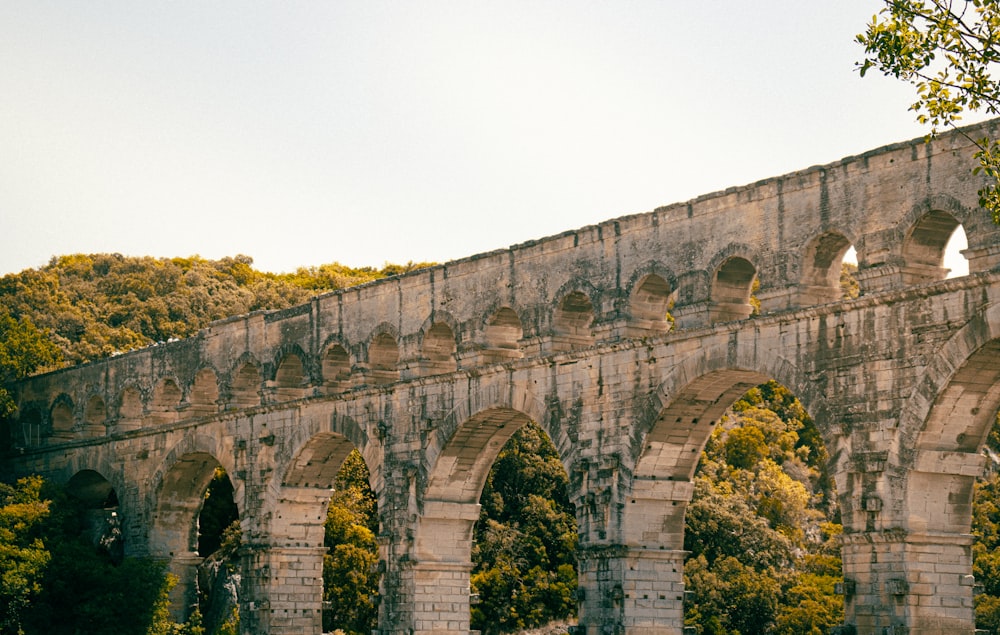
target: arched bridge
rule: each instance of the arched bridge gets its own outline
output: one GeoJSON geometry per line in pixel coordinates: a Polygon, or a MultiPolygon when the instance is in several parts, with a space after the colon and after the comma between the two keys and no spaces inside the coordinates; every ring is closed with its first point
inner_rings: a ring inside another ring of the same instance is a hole
{"type": "Polygon", "coordinates": [[[28,379],[15,386],[18,413],[6,426],[4,469],[15,474],[34,472],[68,483],[96,500],[113,492],[119,502],[128,552],[167,558],[190,592],[197,555],[197,516],[213,469],[221,465],[231,477],[243,531],[242,629],[248,633],[320,633],[323,527],[334,474],[354,447],[366,460],[379,503],[382,576],[379,633],[468,633],[471,534],[485,477],[506,439],[528,421],[536,421],[552,439],[568,472],[579,525],[580,633],[681,634],[684,515],[701,449],[722,412],[748,388],[772,378],[792,389],[815,419],[828,449],[843,519],[846,622],[862,633],[949,634],[973,631],[970,518],[972,485],[985,466],[981,451],[1000,402],[1000,230],[979,206],[971,148],[962,134],[947,134],[927,144],[917,139],[765,181],[315,298],[291,310],[242,316],[214,324],[195,337],[28,379]],[[961,225],[968,234],[970,275],[948,280],[941,260],[950,234],[961,225]],[[857,252],[861,297],[845,302],[838,284],[842,258],[852,244],[857,252]]]}

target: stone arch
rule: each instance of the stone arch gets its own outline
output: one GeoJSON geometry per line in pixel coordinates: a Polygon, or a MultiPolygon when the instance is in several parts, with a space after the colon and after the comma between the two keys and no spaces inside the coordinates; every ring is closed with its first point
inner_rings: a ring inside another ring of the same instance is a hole
{"type": "Polygon", "coordinates": [[[517,312],[509,306],[501,306],[490,312],[483,323],[482,338],[484,347],[483,354],[484,363],[499,362],[515,359],[520,359],[523,355],[520,342],[524,335],[522,321],[517,312]]]}
{"type": "Polygon", "coordinates": [[[65,393],[60,393],[53,402],[50,412],[51,432],[53,437],[60,439],[65,439],[72,438],[75,425],[74,405],[70,396],[65,393]]]}
{"type": "Polygon", "coordinates": [[[199,417],[209,416],[218,412],[219,406],[219,380],[215,369],[207,365],[199,369],[195,375],[189,388],[187,401],[189,405],[189,411],[192,416],[199,417]]]}
{"type": "Polygon", "coordinates": [[[133,430],[141,427],[144,413],[143,399],[140,387],[136,384],[127,384],[122,390],[118,398],[118,410],[117,429],[121,431],[133,430]]]}
{"type": "Polygon", "coordinates": [[[962,223],[950,212],[938,209],[931,209],[915,220],[903,235],[900,255],[904,266],[903,279],[904,284],[916,284],[941,280],[947,276],[947,270],[943,266],[945,249],[953,233],[962,223]]]}
{"type": "MultiPolygon", "coordinates": [[[[170,572],[177,576],[179,582],[171,592],[171,614],[178,620],[185,619],[197,600],[197,567],[203,559],[198,555],[198,518],[205,500],[205,494],[217,468],[222,467],[232,477],[231,465],[224,465],[225,457],[222,452],[221,439],[204,434],[186,436],[173,448],[154,476],[152,517],[149,523],[149,552],[152,557],[167,561],[170,572]]],[[[233,481],[234,489],[233,497],[238,509],[243,513],[242,488],[240,483],[233,481]]]]}
{"type": "Polygon", "coordinates": [[[677,296],[677,281],[670,271],[654,262],[634,272],[627,288],[627,311],[632,325],[646,330],[665,331],[670,328],[669,313],[677,296]]]}
{"type": "Polygon", "coordinates": [[[18,448],[28,448],[41,446],[44,432],[44,422],[42,414],[42,407],[35,405],[28,405],[19,413],[17,429],[12,430],[13,435],[12,442],[13,447],[18,448]]]}
{"type": "Polygon", "coordinates": [[[320,370],[324,388],[331,394],[347,392],[351,388],[352,372],[352,362],[348,347],[334,335],[325,345],[320,370]]]}
{"type": "Polygon", "coordinates": [[[454,372],[458,366],[456,358],[457,344],[454,326],[454,321],[449,314],[438,312],[425,325],[421,330],[421,363],[423,374],[432,375],[454,372]]]}
{"type": "Polygon", "coordinates": [[[275,398],[278,402],[304,398],[308,393],[310,379],[306,362],[307,358],[301,347],[296,344],[282,348],[274,364],[273,389],[275,398]]]}
{"type": "Polygon", "coordinates": [[[334,414],[327,420],[305,417],[303,426],[290,441],[290,460],[275,469],[280,481],[268,488],[263,517],[263,540],[266,546],[252,554],[254,568],[270,571],[257,583],[267,590],[264,596],[269,598],[272,611],[295,614],[296,632],[320,632],[322,618],[324,537],[327,513],[336,476],[347,457],[355,448],[359,451],[369,468],[371,488],[378,494],[376,474],[382,471],[377,464],[378,444],[369,443],[367,436],[358,424],[349,417],[334,414]],[[296,589],[293,597],[283,591],[291,586],[296,589]]]}
{"type": "Polygon", "coordinates": [[[260,362],[250,354],[246,353],[238,360],[230,374],[228,389],[227,407],[235,409],[255,407],[261,405],[261,391],[263,383],[263,374],[260,362]]]}
{"type": "Polygon", "coordinates": [[[374,384],[385,384],[399,380],[399,372],[398,367],[400,356],[398,341],[398,332],[390,325],[383,323],[376,328],[369,340],[367,348],[369,372],[374,384]]]}
{"type": "Polygon", "coordinates": [[[594,341],[593,327],[597,318],[597,309],[599,305],[592,297],[597,295],[589,285],[571,283],[555,294],[556,302],[552,311],[552,350],[568,350],[591,346],[594,341]]]}
{"type": "MultiPolygon", "coordinates": [[[[983,473],[986,459],[980,452],[996,420],[1000,399],[1000,305],[994,305],[977,315],[951,337],[930,360],[900,414],[898,442],[886,458],[886,463],[896,463],[905,476],[903,492],[881,489],[864,494],[881,505],[901,505],[897,522],[903,526],[900,549],[904,556],[906,579],[931,582],[919,591],[913,590],[909,608],[913,626],[933,625],[951,632],[966,630],[974,622],[971,581],[973,539],[970,533],[975,479],[983,473]],[[948,561],[952,576],[935,575],[934,564],[948,561]],[[961,607],[951,611],[941,611],[942,606],[961,607]]],[[[866,498],[858,501],[864,510],[866,498]]]]}
{"type": "Polygon", "coordinates": [[[832,229],[815,237],[807,243],[801,255],[801,274],[799,279],[798,306],[809,306],[839,301],[843,295],[840,285],[841,268],[845,255],[853,243],[844,233],[832,229]]]}
{"type": "Polygon", "coordinates": [[[122,520],[119,514],[119,503],[117,491],[110,481],[97,470],[85,469],[77,472],[70,478],[65,487],[67,494],[79,502],[83,513],[83,532],[92,544],[106,548],[113,559],[124,557],[124,534],[122,530],[122,520]]]}
{"type": "MultiPolygon", "coordinates": [[[[603,514],[619,514],[620,523],[610,522],[600,516],[600,505],[591,504],[589,513],[581,514],[581,535],[596,535],[602,538],[605,525],[609,542],[621,545],[623,566],[626,570],[622,602],[634,628],[671,626],[679,631],[683,626],[683,603],[660,602],[652,611],[642,598],[659,594],[660,599],[681,599],[683,587],[685,514],[694,493],[694,475],[706,442],[727,409],[750,389],[773,378],[799,396],[804,407],[816,416],[817,404],[815,389],[807,389],[802,375],[794,365],[770,351],[737,350],[735,357],[723,347],[718,355],[707,350],[683,360],[667,372],[637,422],[630,452],[624,458],[621,501],[615,501],[603,514]]],[[[601,570],[587,561],[581,568],[581,585],[587,579],[590,587],[600,587],[601,570]]],[[[832,441],[832,431],[819,428],[826,442],[832,441]]]]}
{"type": "Polygon", "coordinates": [[[175,378],[171,377],[165,377],[155,386],[149,404],[149,418],[154,425],[173,422],[179,419],[179,409],[182,397],[182,392],[175,378]]]}
{"type": "Polygon", "coordinates": [[[944,452],[977,453],[981,450],[1000,404],[999,382],[1000,363],[990,357],[1000,344],[1000,304],[995,304],[977,314],[964,326],[954,333],[929,361],[923,374],[901,410],[898,453],[900,463],[906,465],[912,459],[907,448],[944,452]]]}
{"type": "MultiPolygon", "coordinates": [[[[978,315],[950,338],[928,365],[923,378],[919,382],[901,412],[897,461],[907,470],[905,521],[910,531],[946,533],[965,535],[970,529],[973,486],[985,465],[982,449],[1000,411],[1000,305],[995,305],[978,315]]],[[[960,560],[967,560],[971,573],[971,561],[968,554],[962,554],[960,560]]]]}
{"type": "Polygon", "coordinates": [[[524,413],[528,419],[540,425],[555,445],[564,465],[568,465],[575,452],[575,445],[562,428],[557,417],[553,418],[543,399],[534,394],[526,385],[509,385],[505,379],[499,378],[478,386],[478,390],[467,399],[457,400],[453,408],[443,420],[436,422],[434,433],[424,452],[425,465],[432,466],[437,464],[439,454],[450,444],[464,424],[480,412],[500,410],[524,413]]]}
{"type": "Polygon", "coordinates": [[[470,605],[469,584],[473,530],[479,515],[479,501],[485,482],[498,455],[511,436],[531,420],[526,412],[504,407],[492,407],[477,412],[460,423],[436,456],[428,472],[426,484],[418,498],[417,521],[414,534],[413,551],[416,565],[401,571],[402,587],[416,599],[413,621],[441,620],[456,624],[454,631],[468,632],[470,625],[470,605]]]}
{"type": "Polygon", "coordinates": [[[92,395],[87,401],[85,406],[83,422],[88,435],[91,436],[103,436],[106,431],[106,423],[108,415],[106,405],[104,399],[99,395],[92,395]]]}
{"type": "Polygon", "coordinates": [[[751,301],[754,283],[757,279],[758,273],[753,250],[741,245],[731,245],[714,258],[709,270],[711,272],[709,296],[709,322],[714,323],[745,319],[750,316],[754,310],[751,301]]]}

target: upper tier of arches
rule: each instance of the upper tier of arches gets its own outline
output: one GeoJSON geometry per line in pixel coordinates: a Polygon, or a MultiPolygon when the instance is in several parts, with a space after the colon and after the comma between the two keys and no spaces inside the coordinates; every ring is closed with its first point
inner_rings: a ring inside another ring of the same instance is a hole
{"type": "Polygon", "coordinates": [[[971,158],[962,135],[945,135],[930,144],[915,141],[676,205],[314,298],[310,303],[280,312],[252,314],[214,324],[190,340],[139,351],[90,366],[107,369],[106,376],[48,394],[20,393],[16,445],[27,446],[131,429],[382,385],[629,339],[660,336],[672,329],[691,329],[842,300],[841,265],[851,246],[857,253],[860,294],[880,293],[943,280],[948,272],[943,263],[947,241],[960,226],[967,231],[969,268],[972,273],[1000,267],[1000,230],[978,206],[978,181],[970,176],[971,158]]]}

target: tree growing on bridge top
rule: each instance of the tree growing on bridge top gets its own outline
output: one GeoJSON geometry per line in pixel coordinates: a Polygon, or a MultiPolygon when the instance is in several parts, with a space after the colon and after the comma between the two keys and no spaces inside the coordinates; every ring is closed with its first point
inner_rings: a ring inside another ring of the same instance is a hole
{"type": "MultiPolygon", "coordinates": [[[[955,128],[965,112],[981,111],[991,115],[1000,115],[1000,84],[994,76],[1000,57],[1000,3],[996,0],[885,0],[883,8],[856,40],[865,47],[865,59],[857,65],[863,77],[871,68],[915,86],[918,98],[909,108],[917,113],[918,122],[931,126],[931,137],[941,128],[955,128]]],[[[989,177],[990,183],[979,191],[980,206],[990,211],[995,222],[1000,223],[1000,146],[996,139],[967,137],[975,144],[979,166],[974,170],[989,177]]]]}

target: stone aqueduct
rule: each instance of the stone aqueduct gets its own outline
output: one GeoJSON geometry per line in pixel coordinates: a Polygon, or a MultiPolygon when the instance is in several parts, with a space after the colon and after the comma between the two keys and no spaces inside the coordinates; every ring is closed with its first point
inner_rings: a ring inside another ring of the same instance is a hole
{"type": "Polygon", "coordinates": [[[986,466],[981,450],[1000,406],[1000,230],[979,207],[967,137],[957,133],[894,145],[841,161],[324,296],[286,311],[250,314],[214,324],[191,338],[32,378],[14,386],[19,412],[9,423],[4,470],[14,474],[36,472],[64,482],[96,503],[115,491],[123,518],[127,553],[164,557],[181,579],[178,607],[193,586],[199,508],[216,465],[231,476],[243,531],[242,629],[245,633],[320,633],[323,523],[333,477],[349,451],[357,447],[367,462],[379,507],[382,579],[378,633],[469,633],[471,536],[484,479],[506,439],[530,419],[550,435],[568,472],[579,525],[579,633],[681,634],[684,516],[700,451],[722,412],[747,389],[772,377],[791,389],[815,418],[829,452],[843,518],[846,622],[860,633],[972,633],[973,627],[970,520],[972,483],[986,466]],[[968,232],[970,275],[946,280],[941,258],[948,238],[959,224],[968,232]],[[861,298],[841,302],[838,284],[841,259],[851,244],[858,253],[861,298]],[[752,315],[751,284],[757,277],[760,311],[752,315]]]}

